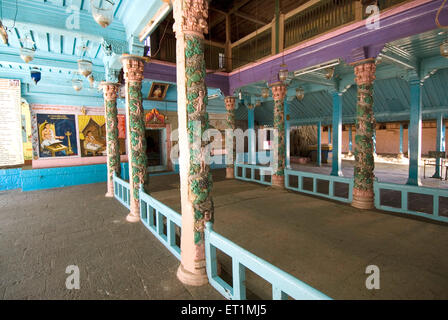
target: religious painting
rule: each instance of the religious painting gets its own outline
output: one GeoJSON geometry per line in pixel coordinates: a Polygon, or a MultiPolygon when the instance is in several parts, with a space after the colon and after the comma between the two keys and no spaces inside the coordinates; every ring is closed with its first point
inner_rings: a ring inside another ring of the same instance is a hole
{"type": "Polygon", "coordinates": [[[153,82],[150,89],[148,97],[149,100],[155,100],[160,101],[165,99],[169,86],[169,85],[170,84],[153,82]]]}
{"type": "Polygon", "coordinates": [[[39,141],[39,156],[43,158],[66,157],[78,155],[77,138],[75,115],[53,114],[37,114],[37,125],[39,141]]]}
{"type": "Polygon", "coordinates": [[[101,115],[78,115],[78,126],[80,143],[81,153],[81,157],[107,156],[106,139],[106,130],[105,117],[101,115]]]}
{"type": "Polygon", "coordinates": [[[150,127],[151,124],[165,124],[165,115],[162,114],[155,108],[149,112],[145,114],[145,125],[146,127],[150,127]]]}

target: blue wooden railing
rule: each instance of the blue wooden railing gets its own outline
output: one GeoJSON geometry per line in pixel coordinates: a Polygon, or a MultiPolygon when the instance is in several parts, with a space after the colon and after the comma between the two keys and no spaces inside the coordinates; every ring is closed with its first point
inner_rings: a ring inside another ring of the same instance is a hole
{"type": "MultiPolygon", "coordinates": [[[[236,160],[234,166],[234,175],[236,179],[252,182],[255,182],[266,185],[272,185],[271,178],[273,171],[271,167],[264,165],[255,164],[251,164],[247,163],[249,156],[247,153],[240,153],[236,155],[236,160]],[[265,178],[269,176],[269,179],[265,178]],[[250,172],[250,175],[247,174],[250,172]],[[255,174],[258,172],[258,175],[255,174]]],[[[266,156],[264,152],[259,152],[255,154],[256,159],[255,162],[258,163],[267,161],[267,158],[271,158],[269,152],[266,156]]]]}
{"type": "Polygon", "coordinates": [[[382,183],[375,181],[374,183],[375,203],[375,207],[380,210],[390,211],[395,212],[414,215],[439,221],[448,222],[448,216],[440,216],[439,208],[440,198],[443,197],[448,198],[448,190],[444,189],[417,186],[388,183],[382,183]],[[415,211],[409,209],[408,204],[409,193],[428,195],[432,196],[433,200],[433,209],[432,213],[415,211]],[[381,204],[381,190],[388,190],[399,191],[401,194],[401,205],[398,207],[394,207],[381,204]]]}
{"type": "Polygon", "coordinates": [[[127,208],[130,209],[130,186],[128,182],[121,179],[114,174],[113,180],[114,188],[114,194],[115,198],[127,208]]]}
{"type": "Polygon", "coordinates": [[[171,251],[176,258],[180,260],[180,248],[176,243],[176,225],[181,231],[181,215],[162,203],[144,192],[141,185],[139,192],[140,206],[140,216],[143,223],[156,237],[160,241],[171,251]],[[166,220],[166,223],[163,221],[166,220]]]}
{"type": "Polygon", "coordinates": [[[213,226],[210,222],[206,224],[205,235],[206,266],[209,283],[225,297],[234,300],[246,300],[246,281],[245,276],[246,268],[250,270],[272,284],[272,296],[274,300],[285,300],[289,297],[299,300],[326,300],[331,298],[327,296],[294,277],[244,249],[224,237],[213,231],[213,226]],[[231,286],[218,276],[217,265],[216,249],[218,249],[232,258],[232,269],[233,283],[231,286]]]}
{"type": "Polygon", "coordinates": [[[352,202],[353,184],[353,179],[351,178],[334,176],[314,173],[298,171],[287,169],[285,169],[285,188],[296,191],[323,197],[343,202],[350,203],[352,202]],[[338,196],[335,192],[335,183],[348,184],[348,193],[347,197],[338,196]],[[328,181],[328,194],[326,193],[319,192],[318,187],[318,180],[328,181]],[[308,178],[312,179],[312,190],[308,190],[304,188],[304,178],[308,178]],[[293,176],[297,177],[297,187],[291,185],[290,177],[293,176]]]}
{"type": "Polygon", "coordinates": [[[271,177],[272,173],[272,168],[263,166],[248,164],[235,163],[234,168],[234,175],[236,179],[253,182],[255,182],[267,185],[271,185],[272,183],[271,179],[267,180],[266,178],[267,176],[271,177]],[[250,176],[246,175],[249,170],[250,172],[250,176]],[[259,175],[254,174],[258,171],[259,175]],[[239,174],[240,168],[241,170],[241,174],[239,174]]]}

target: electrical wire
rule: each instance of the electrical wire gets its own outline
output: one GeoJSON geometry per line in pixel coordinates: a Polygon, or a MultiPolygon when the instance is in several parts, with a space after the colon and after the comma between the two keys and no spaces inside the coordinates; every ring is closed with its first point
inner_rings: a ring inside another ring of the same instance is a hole
{"type": "Polygon", "coordinates": [[[150,55],[155,58],[159,52],[161,48],[161,45],[166,33],[168,25],[169,25],[169,22],[167,21],[163,34],[159,42],[159,44],[158,49],[154,55],[150,55]]]}
{"type": "Polygon", "coordinates": [[[444,26],[440,23],[439,18],[441,12],[445,5],[447,1],[448,0],[444,0],[437,12],[435,20],[436,23],[439,28],[448,28],[448,24],[447,26],[444,26]]]}

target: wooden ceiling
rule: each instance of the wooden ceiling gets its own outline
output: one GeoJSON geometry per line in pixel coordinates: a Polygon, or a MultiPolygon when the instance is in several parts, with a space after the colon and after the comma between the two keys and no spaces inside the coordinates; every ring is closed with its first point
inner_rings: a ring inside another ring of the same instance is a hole
{"type": "MultiPolygon", "coordinates": [[[[276,0],[211,0],[209,6],[209,33],[205,39],[222,43],[226,43],[226,32],[225,15],[230,13],[231,31],[231,42],[235,42],[265,25],[270,23],[274,19],[276,8],[276,0]]],[[[279,5],[280,13],[286,13],[311,0],[279,0],[279,5]]],[[[174,21],[172,13],[170,13],[165,20],[159,27],[162,34],[167,24],[166,32],[172,33],[172,25],[174,21]]]]}
{"type": "MultiPolygon", "coordinates": [[[[271,22],[274,18],[276,10],[276,0],[210,0],[209,21],[209,39],[219,42],[226,42],[226,33],[225,14],[230,14],[231,28],[231,43],[238,40],[271,22]]],[[[286,13],[311,0],[279,0],[279,8],[281,13],[286,13]]]]}

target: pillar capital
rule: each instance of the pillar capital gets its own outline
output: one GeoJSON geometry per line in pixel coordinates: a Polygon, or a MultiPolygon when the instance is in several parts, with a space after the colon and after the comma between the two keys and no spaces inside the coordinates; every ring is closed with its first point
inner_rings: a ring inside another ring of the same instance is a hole
{"type": "Polygon", "coordinates": [[[354,66],[355,80],[358,86],[363,85],[369,85],[373,83],[376,78],[375,74],[376,70],[375,60],[373,59],[367,59],[352,65],[354,66]]]}
{"type": "Polygon", "coordinates": [[[287,91],[286,86],[284,83],[280,82],[278,82],[271,84],[272,95],[274,100],[274,101],[283,100],[284,100],[287,91]]]}
{"type": "Polygon", "coordinates": [[[182,19],[175,21],[173,28],[177,36],[178,34],[185,33],[189,33],[194,34],[203,38],[203,34],[208,34],[208,25],[207,21],[208,17],[208,1],[204,0],[181,0],[176,2],[175,0],[174,5],[179,5],[183,14],[182,19]]]}
{"type": "Polygon", "coordinates": [[[123,55],[121,59],[121,61],[123,65],[124,76],[126,80],[126,81],[133,82],[141,82],[144,78],[143,74],[144,68],[144,62],[145,64],[146,60],[144,57],[132,55],[123,55]]]}
{"type": "Polygon", "coordinates": [[[231,111],[235,109],[235,106],[236,98],[232,96],[226,96],[224,100],[226,108],[227,111],[231,111]]]}
{"type": "Polygon", "coordinates": [[[100,85],[103,91],[104,99],[106,101],[113,101],[117,100],[117,96],[119,85],[118,83],[108,82],[101,82],[101,84],[100,85]]]}

